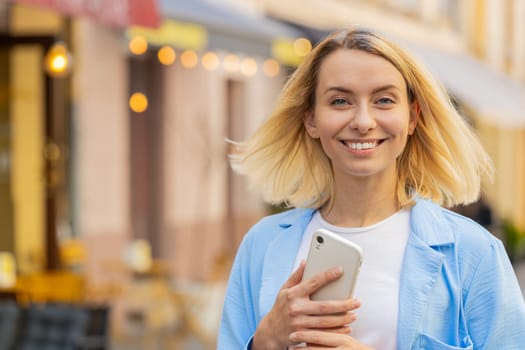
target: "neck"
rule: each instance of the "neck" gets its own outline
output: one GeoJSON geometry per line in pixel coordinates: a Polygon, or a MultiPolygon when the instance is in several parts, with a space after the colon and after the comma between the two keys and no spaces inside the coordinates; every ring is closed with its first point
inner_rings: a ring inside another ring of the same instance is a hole
{"type": "Polygon", "coordinates": [[[378,222],[392,215],[401,208],[397,200],[395,184],[389,185],[366,182],[361,182],[337,188],[336,189],[332,207],[321,207],[321,214],[326,221],[334,225],[344,227],[357,227],[368,226],[378,222]]]}

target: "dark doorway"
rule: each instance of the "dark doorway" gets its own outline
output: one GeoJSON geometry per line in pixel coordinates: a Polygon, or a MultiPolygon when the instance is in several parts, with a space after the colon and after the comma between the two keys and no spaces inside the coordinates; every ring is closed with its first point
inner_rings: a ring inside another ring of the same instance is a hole
{"type": "Polygon", "coordinates": [[[130,128],[131,194],[131,218],[133,238],[147,240],[151,245],[153,257],[159,257],[163,223],[163,143],[163,104],[161,91],[163,83],[163,68],[153,53],[147,53],[142,56],[134,56],[130,58],[130,96],[137,92],[145,95],[148,100],[148,108],[141,113],[130,111],[130,128]]]}

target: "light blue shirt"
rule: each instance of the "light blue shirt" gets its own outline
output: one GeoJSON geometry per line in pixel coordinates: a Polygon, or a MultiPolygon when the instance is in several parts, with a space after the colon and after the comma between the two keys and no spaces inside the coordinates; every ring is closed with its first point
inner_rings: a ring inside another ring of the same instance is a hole
{"type": "MultiPolygon", "coordinates": [[[[501,242],[473,221],[443,208],[427,200],[419,199],[411,210],[411,229],[405,253],[401,275],[397,343],[399,350],[417,349],[438,350],[467,349],[525,350],[525,303],[514,272],[501,242]]],[[[313,209],[294,209],[283,213],[266,217],[252,227],[243,240],[234,262],[227,288],[218,340],[218,350],[249,349],[256,327],[273,306],[278,292],[292,272],[292,268],[302,235],[313,214],[313,209]]]]}

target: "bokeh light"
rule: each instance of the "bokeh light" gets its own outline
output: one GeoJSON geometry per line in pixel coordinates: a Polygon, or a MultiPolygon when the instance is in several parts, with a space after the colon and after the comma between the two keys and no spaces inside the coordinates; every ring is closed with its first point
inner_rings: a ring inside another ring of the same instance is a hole
{"type": "Polygon", "coordinates": [[[209,52],[205,54],[204,54],[202,58],[202,64],[205,69],[210,71],[215,70],[218,68],[220,63],[219,58],[217,54],[213,52],[209,52]]]}
{"type": "Polygon", "coordinates": [[[45,68],[49,75],[53,77],[62,77],[66,75],[70,72],[72,65],[72,58],[64,43],[59,42],[52,45],[52,46],[47,53],[45,59],[45,68]]]}
{"type": "Polygon", "coordinates": [[[135,55],[141,55],[145,53],[147,51],[148,47],[148,43],[144,37],[142,36],[134,36],[129,42],[128,46],[131,53],[135,55]]]}
{"type": "Polygon", "coordinates": [[[191,68],[195,67],[198,63],[198,56],[195,51],[191,50],[187,50],[182,53],[181,57],[181,61],[182,65],[186,68],[191,68]]]}
{"type": "Polygon", "coordinates": [[[132,94],[129,100],[129,105],[132,111],[136,112],[137,113],[141,113],[145,111],[147,109],[148,105],[148,100],[146,96],[142,93],[138,92],[132,94]]]}
{"type": "Polygon", "coordinates": [[[249,77],[253,76],[257,73],[258,67],[256,60],[252,58],[248,57],[243,59],[240,65],[240,70],[242,74],[249,77]]]}
{"type": "Polygon", "coordinates": [[[158,54],[157,55],[160,63],[164,65],[170,65],[174,63],[176,59],[176,55],[175,51],[172,47],[168,46],[163,46],[158,50],[158,54]]]}
{"type": "Polygon", "coordinates": [[[239,56],[238,56],[234,54],[228,54],[224,57],[223,62],[223,66],[224,70],[230,73],[234,73],[238,71],[239,70],[240,60],[239,56]]]}
{"type": "Polygon", "coordinates": [[[299,38],[294,41],[294,52],[299,56],[303,57],[307,55],[312,49],[312,45],[310,41],[307,39],[303,38],[299,38]]]}
{"type": "Polygon", "coordinates": [[[277,60],[273,59],[266,59],[263,64],[262,68],[265,75],[269,77],[274,77],[278,75],[280,70],[280,66],[277,60]]]}

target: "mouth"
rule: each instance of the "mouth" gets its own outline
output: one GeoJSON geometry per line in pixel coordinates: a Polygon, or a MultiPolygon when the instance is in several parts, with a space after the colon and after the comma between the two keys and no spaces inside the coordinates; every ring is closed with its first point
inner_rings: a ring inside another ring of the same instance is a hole
{"type": "Polygon", "coordinates": [[[368,150],[373,149],[380,145],[384,140],[378,140],[364,141],[356,142],[358,141],[341,140],[341,143],[346,147],[353,150],[368,150]]]}

